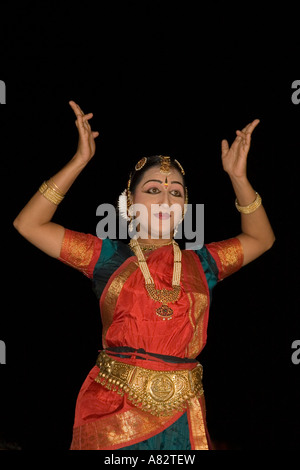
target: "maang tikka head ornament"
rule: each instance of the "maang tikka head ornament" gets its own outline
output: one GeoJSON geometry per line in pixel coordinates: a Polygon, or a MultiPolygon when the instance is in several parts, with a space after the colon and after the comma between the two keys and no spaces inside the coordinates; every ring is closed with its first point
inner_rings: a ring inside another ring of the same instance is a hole
{"type": "Polygon", "coordinates": [[[160,154],[160,173],[162,173],[166,175],[166,176],[170,174],[170,166],[171,162],[170,161],[170,157],[168,156],[161,156],[160,154]]]}
{"type": "MultiPolygon", "coordinates": [[[[129,178],[126,189],[120,194],[118,201],[118,208],[121,215],[123,219],[127,221],[132,222],[132,217],[130,209],[132,205],[133,201],[131,191],[131,187],[132,173],[130,173],[129,178]]],[[[170,174],[171,163],[171,159],[169,156],[165,156],[159,155],[160,159],[160,172],[166,175],[170,174]]],[[[140,171],[144,167],[148,160],[147,157],[143,157],[136,163],[135,167],[135,171],[140,171]]],[[[188,200],[188,196],[187,187],[185,187],[185,198],[183,215],[180,223],[183,219],[187,209],[188,200]]],[[[174,162],[177,164],[178,168],[183,176],[186,174],[182,166],[178,161],[179,160],[174,159],[174,162]]]]}

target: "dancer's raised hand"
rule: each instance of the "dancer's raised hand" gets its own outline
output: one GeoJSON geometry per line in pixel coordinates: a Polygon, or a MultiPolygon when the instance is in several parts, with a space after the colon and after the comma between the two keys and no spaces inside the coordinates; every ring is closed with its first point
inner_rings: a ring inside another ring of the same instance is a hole
{"type": "Polygon", "coordinates": [[[250,147],[251,137],[252,132],[259,123],[259,119],[256,119],[250,123],[243,128],[242,131],[238,130],[236,132],[237,136],[230,147],[227,140],[222,140],[221,148],[222,150],[222,162],[224,170],[231,176],[237,178],[244,177],[246,176],[247,158],[250,147]]]}
{"type": "Polygon", "coordinates": [[[100,134],[96,131],[92,131],[89,121],[93,116],[93,113],[85,114],[81,109],[79,105],[73,101],[70,101],[69,103],[75,114],[77,118],[75,122],[79,135],[77,151],[74,157],[84,164],[88,162],[94,156],[96,147],[95,142],[96,137],[100,134]]]}

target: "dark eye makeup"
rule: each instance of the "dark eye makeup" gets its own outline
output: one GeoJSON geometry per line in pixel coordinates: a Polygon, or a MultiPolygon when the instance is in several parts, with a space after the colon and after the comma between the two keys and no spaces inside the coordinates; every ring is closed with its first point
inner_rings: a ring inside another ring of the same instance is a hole
{"type": "MultiPolygon", "coordinates": [[[[162,191],[159,188],[155,187],[151,187],[144,191],[145,192],[151,194],[158,194],[162,191]]],[[[176,197],[182,197],[182,194],[180,190],[174,189],[169,192],[173,193],[177,193],[176,194],[172,194],[176,197]]]]}

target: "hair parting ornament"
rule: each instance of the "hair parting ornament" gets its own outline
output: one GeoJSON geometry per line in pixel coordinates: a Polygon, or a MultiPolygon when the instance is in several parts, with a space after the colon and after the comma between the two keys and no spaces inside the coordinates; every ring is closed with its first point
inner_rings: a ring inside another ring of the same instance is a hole
{"type": "MultiPolygon", "coordinates": [[[[132,204],[131,183],[132,177],[132,173],[130,173],[126,189],[120,194],[118,201],[118,208],[122,218],[130,222],[132,218],[130,214],[130,207],[132,204]]],[[[170,156],[159,155],[160,159],[160,172],[166,176],[170,174],[171,162],[170,156]]],[[[134,168],[136,171],[140,171],[146,164],[148,160],[147,157],[142,157],[136,164],[134,168]]],[[[182,166],[177,159],[173,159],[182,175],[185,175],[185,172],[182,166]]],[[[188,200],[188,196],[187,187],[185,187],[185,201],[184,216],[187,208],[188,200]]],[[[166,180],[164,185],[167,186],[166,180]]]]}
{"type": "Polygon", "coordinates": [[[170,157],[168,156],[160,156],[160,172],[164,174],[169,175],[170,173],[170,157]]]}

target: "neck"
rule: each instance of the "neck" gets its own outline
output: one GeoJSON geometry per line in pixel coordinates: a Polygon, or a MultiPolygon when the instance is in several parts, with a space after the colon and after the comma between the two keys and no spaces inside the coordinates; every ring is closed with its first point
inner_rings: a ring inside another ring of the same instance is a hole
{"type": "Polygon", "coordinates": [[[149,244],[159,246],[168,244],[172,242],[172,238],[160,238],[158,239],[142,237],[137,239],[140,245],[149,244]]]}
{"type": "Polygon", "coordinates": [[[151,234],[150,234],[145,230],[139,226],[138,225],[138,230],[136,234],[137,238],[137,242],[138,241],[140,245],[147,244],[149,244],[157,246],[161,246],[172,242],[173,238],[173,233],[159,234],[155,234],[155,238],[151,238],[151,234]]]}

